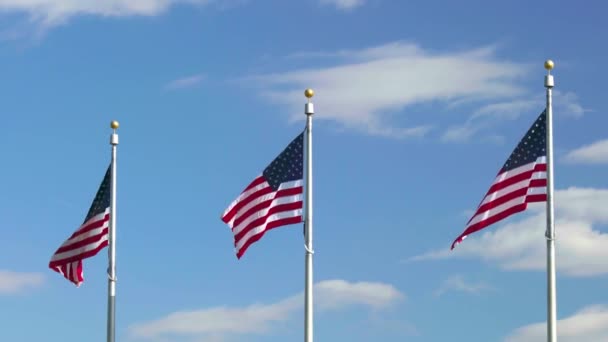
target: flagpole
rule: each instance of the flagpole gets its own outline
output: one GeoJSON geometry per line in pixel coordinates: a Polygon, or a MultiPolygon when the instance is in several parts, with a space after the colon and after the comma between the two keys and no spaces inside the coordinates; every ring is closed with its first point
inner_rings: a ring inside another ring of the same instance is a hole
{"type": "Polygon", "coordinates": [[[314,95],[313,89],[306,89],[305,92],[308,101],[305,105],[305,113],[307,118],[306,127],[306,187],[305,220],[305,304],[305,342],[313,342],[313,256],[314,252],[313,247],[313,211],[312,206],[313,202],[312,197],[313,192],[312,185],[312,117],[314,113],[314,105],[309,101],[314,95]]]}
{"type": "Polygon", "coordinates": [[[553,197],[554,193],[553,164],[553,123],[552,100],[552,89],[554,85],[554,80],[551,71],[554,66],[554,62],[550,60],[546,60],[544,66],[548,73],[545,77],[546,97],[546,129],[547,185],[547,214],[546,212],[547,224],[546,236],[547,244],[547,342],[557,342],[556,321],[556,276],[555,253],[554,207],[553,197]]]}
{"type": "Polygon", "coordinates": [[[119,126],[118,121],[111,121],[111,127],[114,131],[111,135],[110,144],[112,145],[111,168],[111,193],[110,216],[110,228],[108,242],[108,254],[109,258],[108,277],[108,306],[107,329],[107,342],[115,342],[115,300],[116,278],[116,267],[115,263],[116,253],[115,243],[116,239],[116,156],[118,141],[118,136],[116,132],[119,126]]]}

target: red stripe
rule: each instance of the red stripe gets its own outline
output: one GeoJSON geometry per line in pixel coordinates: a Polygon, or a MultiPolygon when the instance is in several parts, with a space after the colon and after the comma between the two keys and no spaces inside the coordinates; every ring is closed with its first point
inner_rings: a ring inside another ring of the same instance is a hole
{"type": "Polygon", "coordinates": [[[103,222],[109,221],[109,213],[104,216],[104,217],[100,219],[95,221],[91,221],[87,222],[78,228],[66,241],[68,241],[91,230],[101,227],[103,224],[103,222]]]}
{"type": "Polygon", "coordinates": [[[468,227],[465,230],[452,244],[451,249],[452,249],[459,243],[463,241],[463,237],[467,236],[484,228],[491,225],[516,213],[523,211],[527,208],[527,203],[541,202],[545,202],[547,198],[546,194],[534,194],[532,195],[527,195],[524,203],[518,204],[511,207],[486,219],[468,227]]]}
{"type": "Polygon", "coordinates": [[[529,188],[537,188],[546,187],[547,185],[547,180],[546,178],[542,178],[540,179],[533,179],[530,181],[529,188]]]}
{"type": "Polygon", "coordinates": [[[95,243],[99,241],[105,236],[108,234],[108,229],[106,226],[99,234],[93,235],[82,240],[69,245],[63,246],[58,249],[57,250],[54,254],[58,254],[77,249],[95,243]]]}
{"type": "MultiPolygon", "coordinates": [[[[289,217],[291,218],[286,218],[279,220],[271,222],[267,225],[265,230],[253,236],[242,246],[240,250],[237,251],[237,258],[240,259],[244,254],[250,245],[256,242],[263,237],[266,232],[272,229],[280,227],[285,225],[296,224],[302,222],[301,217],[289,217]]],[[[235,246],[237,241],[235,238],[235,246]]]]}
{"type": "Polygon", "coordinates": [[[278,198],[297,195],[302,193],[303,189],[301,185],[298,187],[290,188],[277,191],[273,197],[267,200],[261,202],[248,209],[245,213],[243,213],[238,217],[234,221],[232,228],[233,229],[239,225],[249,217],[257,212],[270,206],[274,200],[278,199],[278,198]]]}
{"type": "Polygon", "coordinates": [[[516,190],[506,194],[490,202],[485,203],[485,204],[478,208],[477,212],[475,213],[473,217],[492,209],[497,207],[511,200],[518,198],[523,197],[525,202],[525,196],[528,192],[528,188],[522,188],[517,190],[516,190]]]}
{"type": "Polygon", "coordinates": [[[102,249],[107,246],[108,246],[108,242],[107,240],[103,242],[96,248],[85,252],[68,258],[55,261],[51,261],[49,264],[49,267],[60,267],[69,263],[88,258],[94,256],[102,249]]]}
{"type": "Polygon", "coordinates": [[[238,212],[238,211],[251,202],[260,197],[269,194],[273,192],[272,187],[268,186],[255,192],[244,198],[240,201],[236,203],[232,209],[221,218],[226,223],[230,222],[233,218],[238,212]]]}
{"type": "Polygon", "coordinates": [[[476,212],[473,216],[473,218],[479,214],[495,208],[496,207],[516,198],[526,196],[530,188],[539,188],[546,187],[546,179],[536,179],[530,181],[528,187],[523,188],[515,190],[484,204],[478,208],[476,212]]]}
{"type": "Polygon", "coordinates": [[[243,193],[252,188],[265,182],[266,181],[264,177],[263,176],[259,176],[247,186],[243,192],[243,193]]]}
{"type": "Polygon", "coordinates": [[[85,279],[82,276],[82,261],[78,261],[75,266],[76,270],[76,278],[72,277],[74,272],[72,263],[67,264],[54,268],[50,268],[58,273],[62,273],[65,278],[77,286],[85,279]]]}
{"type": "Polygon", "coordinates": [[[530,203],[537,202],[546,202],[547,200],[547,195],[545,194],[533,194],[535,195],[531,195],[527,196],[526,201],[526,202],[530,203]]]}
{"type": "Polygon", "coordinates": [[[546,164],[536,164],[534,168],[531,170],[517,174],[503,180],[499,180],[492,185],[488,191],[486,195],[493,193],[514,184],[527,179],[530,179],[535,172],[546,172],[546,164]]]}
{"type": "Polygon", "coordinates": [[[303,201],[299,200],[301,201],[295,202],[287,203],[270,207],[267,214],[252,221],[244,227],[245,228],[235,235],[235,241],[239,240],[248,232],[252,229],[259,226],[263,225],[268,219],[272,215],[278,213],[287,211],[291,211],[299,209],[302,209],[303,205],[303,201]]]}
{"type": "Polygon", "coordinates": [[[522,203],[511,207],[487,219],[474,224],[466,228],[464,232],[452,243],[451,249],[455,248],[455,245],[461,242],[465,236],[467,236],[482,229],[507,217],[514,214],[525,210],[527,206],[527,203],[522,203]]]}

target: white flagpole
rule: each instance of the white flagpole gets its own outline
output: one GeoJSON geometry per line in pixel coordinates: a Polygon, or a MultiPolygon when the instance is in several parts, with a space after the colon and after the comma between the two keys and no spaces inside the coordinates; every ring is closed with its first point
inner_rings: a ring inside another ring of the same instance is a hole
{"type": "Polygon", "coordinates": [[[556,276],[555,253],[554,207],[553,197],[554,193],[553,164],[553,123],[552,100],[552,89],[554,86],[554,81],[553,77],[550,73],[554,66],[553,61],[547,60],[544,65],[548,73],[545,77],[546,97],[546,131],[547,181],[547,211],[546,215],[547,221],[546,237],[547,243],[547,342],[557,342],[556,321],[556,276]]]}
{"type": "Polygon", "coordinates": [[[313,202],[312,197],[313,192],[312,185],[312,117],[314,113],[314,105],[309,101],[314,95],[313,89],[305,89],[305,96],[309,99],[305,106],[305,113],[307,118],[306,129],[306,188],[305,221],[305,305],[305,342],[313,342],[313,256],[314,252],[313,247],[313,211],[312,206],[313,202]]]}
{"type": "Polygon", "coordinates": [[[108,306],[107,329],[107,342],[115,342],[115,300],[116,278],[116,267],[115,263],[116,253],[115,243],[116,239],[116,154],[118,142],[118,137],[116,130],[119,126],[118,121],[111,121],[111,127],[114,131],[111,135],[110,144],[112,145],[111,168],[111,193],[110,216],[110,228],[108,240],[108,254],[109,258],[108,277],[108,306]]]}

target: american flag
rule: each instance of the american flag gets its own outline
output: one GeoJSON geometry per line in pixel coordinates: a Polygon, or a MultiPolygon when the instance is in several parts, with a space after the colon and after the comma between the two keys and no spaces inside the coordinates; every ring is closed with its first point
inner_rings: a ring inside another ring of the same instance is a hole
{"type": "Polygon", "coordinates": [[[506,218],[513,214],[524,211],[531,202],[546,202],[546,189],[547,185],[546,174],[546,112],[543,111],[514,150],[499,172],[486,195],[481,202],[472,218],[468,222],[464,232],[452,243],[451,250],[469,235],[506,218]]]}
{"type": "Polygon", "coordinates": [[[302,222],[303,192],[303,140],[304,132],[302,132],[267,166],[261,175],[257,176],[229,206],[225,211],[221,218],[231,229],[234,236],[234,242],[237,258],[241,258],[249,246],[260,239],[268,230],[282,226],[302,222]]]}
{"type": "Polygon", "coordinates": [[[108,245],[108,232],[110,213],[110,196],[111,192],[110,185],[111,170],[109,166],[104,178],[83,223],[57,250],[53,255],[49,264],[51,269],[63,275],[64,277],[78,286],[84,281],[83,274],[83,267],[82,263],[84,259],[94,256],[102,249],[108,245]]]}

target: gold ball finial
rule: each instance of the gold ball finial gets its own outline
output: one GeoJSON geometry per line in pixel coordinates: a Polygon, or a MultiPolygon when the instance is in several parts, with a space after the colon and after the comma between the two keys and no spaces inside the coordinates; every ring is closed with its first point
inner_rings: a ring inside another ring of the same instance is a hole
{"type": "Polygon", "coordinates": [[[553,69],[554,67],[554,63],[553,61],[549,59],[550,60],[546,60],[544,64],[545,69],[549,71],[553,69]]]}
{"type": "Polygon", "coordinates": [[[118,129],[119,127],[119,122],[115,120],[113,120],[112,122],[111,120],[111,125],[110,125],[112,129],[118,129]]]}
{"type": "Polygon", "coordinates": [[[313,97],[314,95],[314,91],[311,89],[309,88],[305,90],[304,95],[309,99],[313,97]]]}

